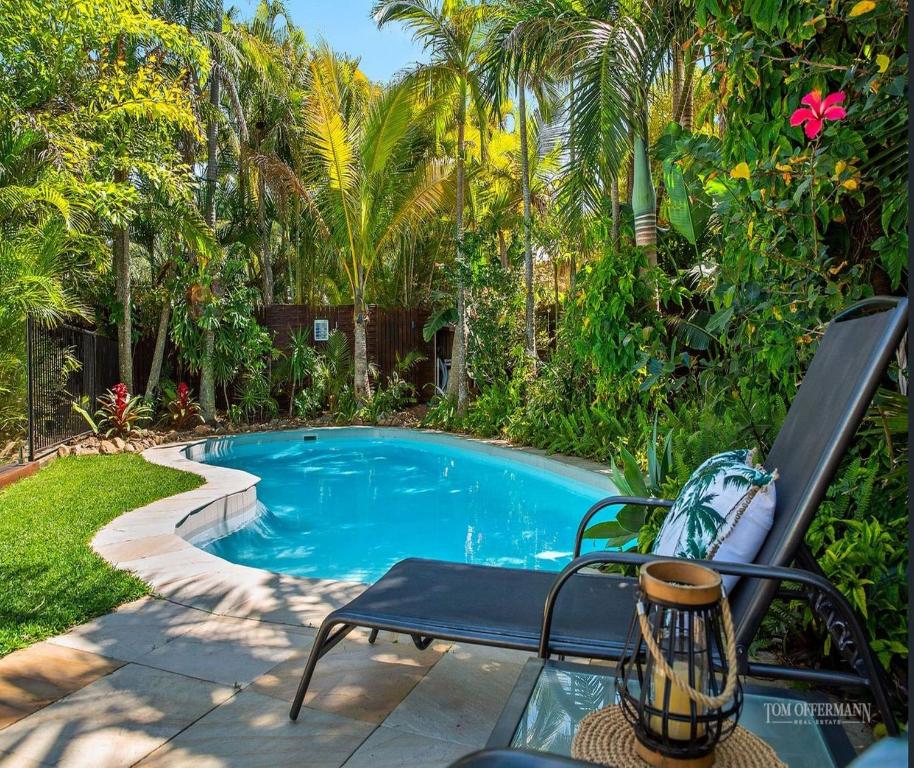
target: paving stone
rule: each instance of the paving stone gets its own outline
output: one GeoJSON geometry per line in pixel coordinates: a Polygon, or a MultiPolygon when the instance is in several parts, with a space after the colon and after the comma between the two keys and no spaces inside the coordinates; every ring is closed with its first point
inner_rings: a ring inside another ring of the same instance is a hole
{"type": "Polygon", "coordinates": [[[384,722],[386,726],[399,728],[412,733],[477,748],[483,747],[523,667],[521,663],[492,659],[454,647],[456,652],[449,652],[441,659],[384,722]]]}
{"type": "Polygon", "coordinates": [[[413,766],[424,768],[445,768],[474,749],[464,744],[443,741],[383,726],[376,729],[345,764],[343,768],[402,768],[402,766],[413,766]]]}
{"type": "Polygon", "coordinates": [[[0,729],[87,685],[122,666],[122,662],[104,658],[96,654],[59,646],[46,641],[8,655],[0,660],[0,729]]]}
{"type": "Polygon", "coordinates": [[[305,709],[296,723],[288,719],[288,707],[277,700],[245,690],[225,704],[212,711],[196,723],[150,755],[139,764],[143,768],[166,768],[191,765],[196,768],[339,768],[372,732],[371,725],[315,710],[305,709]]]}
{"type": "Polygon", "coordinates": [[[100,555],[115,565],[125,562],[172,552],[183,550],[194,546],[175,534],[162,534],[141,539],[97,546],[96,550],[100,555]]]}
{"type": "Polygon", "coordinates": [[[133,664],[129,664],[1,731],[0,751],[21,758],[69,768],[127,768],[157,748],[232,695],[231,688],[133,664]]]}
{"type": "Polygon", "coordinates": [[[209,617],[191,626],[179,637],[139,658],[139,663],[161,669],[217,683],[239,687],[245,686],[303,648],[309,647],[312,639],[309,634],[255,621],[209,617]]]}
{"type": "Polygon", "coordinates": [[[49,643],[99,654],[114,659],[130,662],[135,661],[178,636],[205,617],[205,613],[160,599],[145,598],[122,606],[117,610],[78,627],[65,634],[52,638],[49,643]]]}
{"type": "MultiPolygon", "coordinates": [[[[380,637],[375,645],[368,644],[367,635],[354,633],[320,660],[305,700],[306,706],[373,723],[379,723],[393,711],[449,647],[444,643],[436,643],[424,651],[419,651],[408,638],[401,637],[394,643],[389,635],[380,637]]],[[[302,651],[256,680],[250,690],[276,698],[290,705],[306,662],[307,654],[302,651]]]]}

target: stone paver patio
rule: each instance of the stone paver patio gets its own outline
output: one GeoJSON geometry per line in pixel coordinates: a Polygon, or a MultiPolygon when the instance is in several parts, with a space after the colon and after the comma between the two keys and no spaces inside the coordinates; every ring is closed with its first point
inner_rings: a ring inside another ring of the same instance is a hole
{"type": "Polygon", "coordinates": [[[49,765],[118,768],[129,766],[317,766],[322,767],[445,766],[458,757],[483,746],[522,667],[524,654],[440,643],[420,653],[410,641],[382,635],[372,647],[364,634],[350,636],[323,661],[298,723],[288,720],[289,703],[316,631],[264,621],[218,616],[163,599],[145,598],[57,637],[0,659],[0,766],[30,767],[49,765]]]}

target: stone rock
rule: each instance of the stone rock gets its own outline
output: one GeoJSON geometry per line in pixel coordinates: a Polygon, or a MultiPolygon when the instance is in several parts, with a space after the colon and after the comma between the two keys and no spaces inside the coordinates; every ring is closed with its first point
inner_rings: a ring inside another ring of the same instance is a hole
{"type": "Polygon", "coordinates": [[[98,455],[99,451],[97,447],[85,445],[77,445],[73,450],[73,455],[78,456],[98,455]]]}
{"type": "Polygon", "coordinates": [[[115,436],[112,441],[111,441],[117,449],[119,451],[123,451],[126,445],[126,441],[120,437],[115,436]]]}
{"type": "Polygon", "coordinates": [[[59,457],[64,457],[69,456],[73,451],[73,447],[66,445],[61,445],[58,449],[57,453],[59,457]]]}
{"type": "Polygon", "coordinates": [[[118,449],[112,441],[108,440],[103,440],[100,445],[99,451],[103,454],[109,455],[119,453],[118,449]]]}
{"type": "Polygon", "coordinates": [[[194,433],[198,435],[207,435],[212,433],[213,431],[212,427],[206,424],[200,424],[193,429],[194,433]]]}
{"type": "Polygon", "coordinates": [[[123,450],[128,453],[136,453],[141,450],[136,444],[132,442],[127,442],[123,450]]]}

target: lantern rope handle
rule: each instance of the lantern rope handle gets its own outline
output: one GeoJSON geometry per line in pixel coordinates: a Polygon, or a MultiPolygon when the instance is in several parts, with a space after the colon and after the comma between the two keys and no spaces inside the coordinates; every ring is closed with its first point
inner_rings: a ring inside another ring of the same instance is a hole
{"type": "Polygon", "coordinates": [[[673,685],[688,696],[688,698],[708,709],[718,709],[731,700],[735,691],[738,679],[736,646],[732,618],[727,597],[722,595],[721,602],[722,621],[725,638],[725,651],[728,665],[726,681],[723,691],[717,696],[709,696],[691,687],[687,680],[676,674],[665,658],[655,639],[642,600],[637,601],[637,609],[642,635],[649,652],[653,658],[661,675],[670,680],[673,685]]]}

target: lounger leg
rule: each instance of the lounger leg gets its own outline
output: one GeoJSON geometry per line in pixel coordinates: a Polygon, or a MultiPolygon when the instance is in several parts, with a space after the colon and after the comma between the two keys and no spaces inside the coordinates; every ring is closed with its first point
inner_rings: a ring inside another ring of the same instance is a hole
{"type": "Polygon", "coordinates": [[[318,660],[334,647],[356,627],[354,625],[342,624],[340,628],[331,634],[331,630],[337,625],[333,622],[324,622],[321,626],[317,635],[290,710],[290,719],[296,720],[299,714],[318,660]]]}
{"type": "Polygon", "coordinates": [[[373,645],[376,641],[379,633],[379,629],[372,629],[369,635],[368,642],[373,645]]]}

